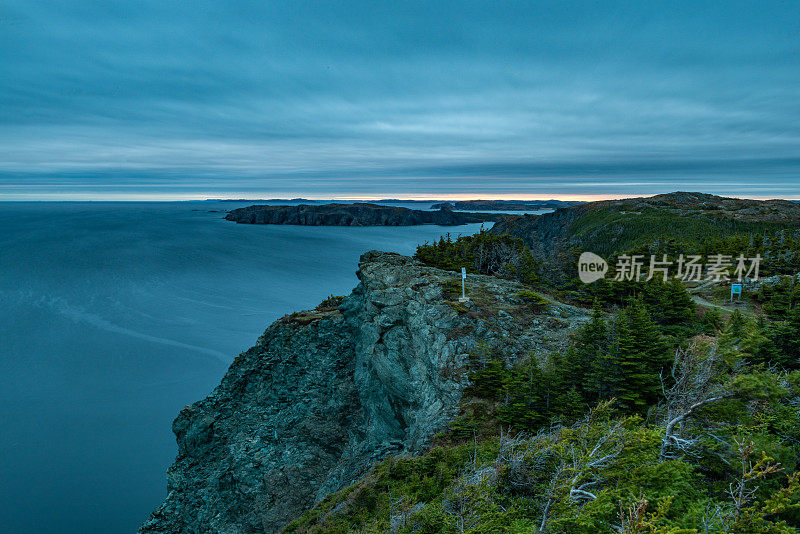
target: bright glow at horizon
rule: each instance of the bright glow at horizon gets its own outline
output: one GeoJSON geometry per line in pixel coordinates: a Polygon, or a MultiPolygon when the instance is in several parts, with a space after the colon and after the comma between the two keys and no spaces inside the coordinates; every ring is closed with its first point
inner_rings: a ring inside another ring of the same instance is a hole
{"type": "MultiPolygon", "coordinates": [[[[8,195],[4,198],[0,198],[0,202],[174,202],[187,201],[240,200],[244,202],[264,200],[292,200],[300,198],[311,201],[352,202],[397,200],[398,201],[428,201],[432,202],[453,201],[488,200],[545,201],[549,200],[589,202],[605,200],[614,200],[638,197],[647,197],[655,195],[638,193],[607,195],[547,195],[529,196],[519,195],[483,196],[443,195],[436,197],[421,195],[393,195],[370,197],[353,197],[307,196],[288,194],[268,198],[251,195],[234,195],[222,197],[203,195],[164,195],[156,193],[134,194],[123,193],[115,194],[58,193],[48,194],[30,195],[20,194],[16,196],[8,195]]],[[[746,195],[723,195],[728,197],[761,200],[800,200],[800,196],[786,197],[746,195]]]]}

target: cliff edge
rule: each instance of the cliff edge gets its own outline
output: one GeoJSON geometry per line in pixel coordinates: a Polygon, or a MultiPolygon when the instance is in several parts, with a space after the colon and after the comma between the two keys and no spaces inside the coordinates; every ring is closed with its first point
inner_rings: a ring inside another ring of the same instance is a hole
{"type": "Polygon", "coordinates": [[[139,530],[140,534],[200,532],[241,533],[276,532],[322,498],[359,478],[376,461],[391,453],[418,452],[456,415],[461,395],[466,385],[469,354],[479,344],[502,346],[507,357],[516,359],[544,354],[566,345],[568,333],[588,319],[586,310],[555,303],[532,309],[519,283],[488,276],[469,276],[470,302],[459,304],[453,291],[456,274],[421,265],[407,256],[373,251],[363,254],[358,270],[359,285],[335,308],[323,308],[284,316],[269,327],[252,348],[238,356],[217,388],[207,398],[183,409],[173,424],[179,455],[167,473],[168,497],[139,530]]]}

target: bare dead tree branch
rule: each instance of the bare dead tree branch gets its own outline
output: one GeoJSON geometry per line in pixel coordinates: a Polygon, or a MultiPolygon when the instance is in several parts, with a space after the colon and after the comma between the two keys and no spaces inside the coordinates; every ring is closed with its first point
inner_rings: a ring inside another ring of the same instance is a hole
{"type": "Polygon", "coordinates": [[[659,409],[663,414],[662,422],[664,430],[659,456],[660,461],[676,458],[682,454],[691,453],[699,443],[699,436],[686,434],[686,423],[702,408],[732,396],[732,392],[718,382],[719,368],[716,346],[712,346],[707,355],[698,345],[691,345],[685,350],[680,348],[676,350],[671,371],[672,383],[668,390],[662,375],[662,390],[665,394],[659,409]]]}

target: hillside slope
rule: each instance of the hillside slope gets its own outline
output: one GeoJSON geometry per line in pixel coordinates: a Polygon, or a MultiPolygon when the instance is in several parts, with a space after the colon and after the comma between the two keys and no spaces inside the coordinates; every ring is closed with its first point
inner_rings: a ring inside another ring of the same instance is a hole
{"type": "Polygon", "coordinates": [[[783,200],[764,201],[729,198],[700,193],[676,192],[652,197],[595,202],[562,208],[544,215],[507,216],[496,223],[489,232],[496,234],[509,234],[522,239],[537,259],[546,263],[551,272],[560,270],[575,259],[575,251],[589,251],[605,256],[641,247],[670,241],[689,245],[739,235],[755,234],[786,229],[796,231],[800,228],[800,204],[783,200]]]}

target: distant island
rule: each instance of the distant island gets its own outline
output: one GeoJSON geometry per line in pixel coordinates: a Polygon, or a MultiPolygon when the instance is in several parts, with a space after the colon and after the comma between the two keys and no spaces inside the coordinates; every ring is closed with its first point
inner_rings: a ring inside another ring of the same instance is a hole
{"type": "Polygon", "coordinates": [[[245,224],[271,224],[321,226],[407,226],[429,224],[449,226],[496,221],[502,218],[502,214],[476,213],[458,213],[445,209],[430,211],[363,203],[335,204],[309,205],[304,204],[292,206],[255,205],[231,210],[224,218],[228,220],[245,224]]]}
{"type": "Polygon", "coordinates": [[[448,202],[438,203],[431,206],[434,209],[443,209],[472,211],[476,210],[485,211],[528,211],[534,209],[555,209],[583,203],[579,201],[539,200],[528,201],[506,200],[470,200],[468,201],[448,202]]]}
{"type": "Polygon", "coordinates": [[[241,198],[237,199],[209,198],[205,202],[241,203],[245,202],[274,205],[284,205],[301,203],[311,205],[320,205],[334,203],[359,204],[371,204],[384,205],[389,203],[393,204],[416,205],[429,205],[433,209],[446,209],[466,211],[528,211],[534,209],[555,209],[563,207],[568,207],[585,203],[581,201],[565,201],[553,199],[541,200],[486,200],[480,199],[461,201],[446,201],[439,199],[418,200],[385,198],[377,200],[349,200],[337,202],[333,199],[326,200],[299,198],[281,199],[277,198],[263,199],[249,199],[241,198]]]}
{"type": "MultiPolygon", "coordinates": [[[[265,199],[229,198],[208,198],[203,201],[208,202],[225,202],[232,203],[253,202],[274,204],[287,203],[300,203],[316,205],[332,203],[336,203],[336,199],[310,199],[299,197],[295,198],[269,198],[265,199]]],[[[429,204],[441,201],[436,199],[422,200],[399,199],[385,198],[374,200],[340,199],[347,201],[337,203],[351,203],[384,204],[388,203],[397,204],[429,204]]]]}

